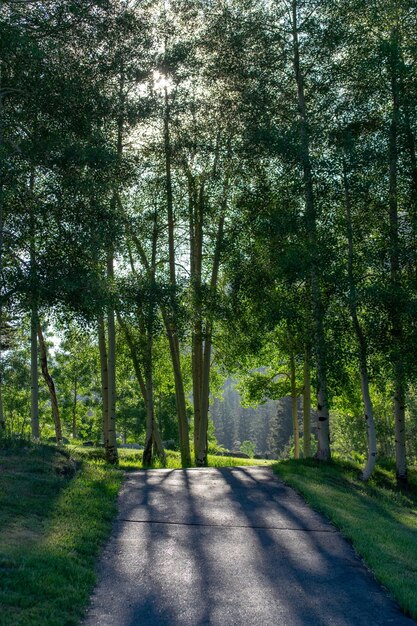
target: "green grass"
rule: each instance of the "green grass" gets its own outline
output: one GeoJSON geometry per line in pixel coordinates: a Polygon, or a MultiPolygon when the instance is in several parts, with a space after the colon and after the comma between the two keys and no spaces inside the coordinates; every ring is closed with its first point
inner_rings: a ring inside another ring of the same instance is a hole
{"type": "MultiPolygon", "coordinates": [[[[263,465],[270,464],[271,461],[260,459],[250,459],[209,455],[208,460],[210,467],[227,467],[257,465],[263,465]]],[[[126,471],[134,471],[142,469],[142,456],[143,452],[139,450],[119,448],[119,467],[126,471]]],[[[104,452],[103,448],[86,447],[78,446],[67,446],[78,458],[100,461],[104,461],[104,452]]],[[[179,452],[166,450],[167,462],[166,468],[171,469],[181,469],[181,460],[179,452]]],[[[163,467],[161,463],[157,460],[152,467],[158,469],[163,467]]]]}
{"type": "Polygon", "coordinates": [[[378,581],[383,584],[396,599],[405,613],[417,619],[417,471],[410,472],[410,491],[406,493],[398,492],[395,483],[395,471],[391,468],[379,468],[367,485],[360,480],[359,466],[335,461],[329,464],[310,461],[283,461],[273,465],[274,471],[288,484],[301,494],[314,509],[323,513],[351,542],[358,553],[374,573],[378,581]]]}
{"type": "MultiPolygon", "coordinates": [[[[89,598],[95,582],[95,565],[99,550],[109,535],[112,521],[116,513],[116,499],[125,471],[141,469],[142,451],[121,449],[119,470],[106,465],[103,458],[103,449],[73,446],[60,450],[51,445],[31,445],[21,440],[14,445],[11,441],[0,449],[0,626],[69,626],[78,624],[89,598]]],[[[266,463],[264,461],[212,456],[209,461],[212,466],[249,465],[266,463]]],[[[168,468],[181,468],[179,453],[167,451],[168,468]]]]}
{"type": "Polygon", "coordinates": [[[0,625],[5,626],[68,626],[78,624],[95,582],[94,568],[99,549],[108,536],[116,510],[116,498],[124,473],[93,461],[79,461],[77,465],[67,454],[51,446],[34,445],[28,447],[0,449],[0,625]]]}

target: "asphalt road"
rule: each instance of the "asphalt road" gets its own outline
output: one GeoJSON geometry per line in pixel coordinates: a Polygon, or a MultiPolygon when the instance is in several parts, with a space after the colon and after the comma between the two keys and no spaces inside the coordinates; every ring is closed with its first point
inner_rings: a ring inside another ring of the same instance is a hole
{"type": "Polygon", "coordinates": [[[120,495],[119,514],[112,537],[104,551],[99,565],[98,582],[84,626],[381,626],[411,626],[416,624],[402,615],[396,605],[375,581],[350,546],[330,524],[309,508],[296,493],[278,480],[267,467],[241,467],[224,469],[150,470],[129,474],[120,495]]]}

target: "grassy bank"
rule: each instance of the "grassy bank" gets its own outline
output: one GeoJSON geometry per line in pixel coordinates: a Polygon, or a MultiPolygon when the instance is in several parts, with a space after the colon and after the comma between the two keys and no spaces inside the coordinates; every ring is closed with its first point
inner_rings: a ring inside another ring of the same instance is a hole
{"type": "Polygon", "coordinates": [[[313,508],[323,513],[350,541],[380,582],[387,588],[406,613],[417,619],[417,472],[411,472],[411,491],[406,494],[397,491],[395,481],[395,471],[391,468],[379,468],[368,484],[364,484],[360,479],[359,468],[350,464],[335,462],[329,464],[319,463],[312,461],[285,461],[274,464],[273,469],[285,482],[298,491],[313,508]]]}
{"type": "MultiPolygon", "coordinates": [[[[116,513],[116,499],[123,477],[123,471],[141,469],[142,451],[120,449],[120,469],[111,468],[104,463],[102,449],[72,446],[60,450],[52,446],[8,442],[0,451],[0,626],[69,626],[78,624],[95,582],[95,562],[100,548],[109,535],[112,521],[116,513]]],[[[265,463],[258,460],[223,457],[210,457],[211,466],[223,466],[265,463]]],[[[168,452],[168,468],[181,468],[179,452],[168,452]]]]}
{"type": "Polygon", "coordinates": [[[69,626],[78,623],[94,584],[94,567],[99,548],[108,536],[116,509],[116,497],[124,474],[100,463],[81,461],[77,463],[66,453],[49,446],[35,445],[27,447],[8,447],[0,449],[0,625],[5,626],[69,626]]]}

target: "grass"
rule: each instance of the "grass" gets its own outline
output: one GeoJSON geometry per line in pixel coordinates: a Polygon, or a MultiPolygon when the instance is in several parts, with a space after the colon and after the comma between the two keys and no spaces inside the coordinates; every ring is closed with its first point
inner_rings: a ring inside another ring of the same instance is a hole
{"type": "MultiPolygon", "coordinates": [[[[108,537],[116,511],[116,499],[125,471],[141,469],[142,451],[120,448],[120,467],[116,469],[104,464],[103,449],[68,445],[63,451],[51,445],[31,445],[24,441],[14,443],[10,441],[0,450],[0,626],[69,626],[78,624],[86,606],[95,582],[95,564],[100,548],[108,537]]],[[[258,465],[266,462],[257,460],[214,456],[209,458],[212,466],[258,465]]],[[[179,453],[168,451],[168,468],[181,468],[179,453]]]]}
{"type": "Polygon", "coordinates": [[[116,498],[123,476],[122,472],[93,461],[75,463],[65,451],[61,452],[52,446],[33,445],[19,448],[0,449],[0,601],[0,625],[5,626],[69,626],[78,624],[95,582],[94,568],[99,549],[108,536],[116,510],[116,498]]]}
{"type": "MultiPolygon", "coordinates": [[[[249,459],[225,456],[226,457],[212,455],[208,455],[208,462],[210,467],[229,467],[255,465],[263,465],[270,464],[271,461],[260,459],[249,459]]],[[[132,449],[119,448],[119,467],[125,471],[135,471],[143,469],[142,462],[143,451],[132,449]]],[[[86,447],[78,446],[67,446],[77,457],[89,460],[93,459],[97,461],[104,461],[104,452],[103,448],[86,447]]],[[[167,461],[166,468],[171,469],[181,469],[181,462],[180,453],[175,451],[166,450],[167,461]]],[[[152,467],[158,469],[164,467],[157,459],[152,467]]]]}
{"type": "Polygon", "coordinates": [[[365,485],[360,479],[359,467],[355,465],[336,461],[329,463],[320,463],[313,460],[304,461],[282,461],[273,465],[273,470],[288,484],[301,494],[312,507],[326,516],[342,533],[351,542],[358,553],[373,572],[378,581],[383,584],[397,601],[405,613],[417,620],[417,472],[410,471],[410,491],[406,493],[400,492],[396,489],[394,468],[390,467],[379,467],[370,481],[365,485]]]}
{"type": "MultiPolygon", "coordinates": [[[[105,464],[102,449],[68,445],[68,451],[45,445],[31,445],[21,442],[0,449],[0,626],[69,626],[78,624],[95,582],[95,564],[100,547],[107,538],[116,512],[116,497],[123,478],[123,472],[141,469],[142,451],[120,448],[120,469],[115,469],[105,464]]],[[[405,613],[417,619],[417,472],[411,472],[411,490],[407,493],[397,492],[394,471],[391,467],[379,468],[369,483],[360,482],[358,466],[335,461],[327,464],[310,461],[282,461],[273,465],[274,471],[301,494],[312,507],[326,515],[352,543],[379,580],[397,600],[405,613]]],[[[209,466],[263,465],[271,462],[262,460],[209,456],[209,466]]],[[[179,452],[167,451],[168,468],[181,468],[179,452]]]]}

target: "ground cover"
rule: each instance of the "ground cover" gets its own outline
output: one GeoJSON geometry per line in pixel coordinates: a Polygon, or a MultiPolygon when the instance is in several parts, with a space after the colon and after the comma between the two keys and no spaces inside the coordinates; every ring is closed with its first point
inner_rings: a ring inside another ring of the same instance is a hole
{"type": "MultiPolygon", "coordinates": [[[[95,582],[95,564],[100,548],[108,537],[117,510],[116,499],[125,471],[141,469],[142,451],[127,449],[120,449],[120,467],[116,469],[105,464],[102,449],[78,446],[67,446],[63,450],[51,445],[31,445],[26,442],[8,441],[0,449],[0,626],[71,626],[79,623],[95,582]]],[[[266,462],[260,460],[210,456],[210,464],[214,466],[258,465],[266,462]]],[[[179,452],[167,451],[168,468],[181,468],[179,452]]]]}
{"type": "MultiPolygon", "coordinates": [[[[210,467],[223,467],[246,466],[271,464],[272,461],[261,459],[244,458],[228,456],[224,456],[208,455],[208,463],[210,467]]],[[[143,469],[142,464],[142,456],[143,452],[140,450],[120,448],[118,451],[119,455],[119,468],[128,471],[133,471],[143,469]]],[[[77,458],[86,459],[93,459],[97,461],[104,461],[104,452],[103,448],[92,447],[74,446],[67,446],[77,458]]],[[[166,450],[167,461],[166,468],[171,469],[179,469],[182,467],[180,453],[176,451],[166,450]]],[[[157,459],[151,468],[158,469],[164,467],[157,459]]]]}
{"type": "Polygon", "coordinates": [[[410,471],[410,490],[406,493],[397,491],[393,466],[379,467],[368,483],[363,483],[360,479],[359,467],[353,464],[340,462],[324,463],[312,460],[300,461],[289,460],[273,464],[273,469],[285,482],[299,492],[312,507],[326,516],[353,545],[358,553],[373,572],[380,583],[384,585],[401,606],[405,613],[417,619],[417,471],[410,471]]]}
{"type": "Polygon", "coordinates": [[[26,445],[0,448],[0,625],[5,626],[68,626],[77,624],[90,595],[95,580],[94,567],[99,549],[108,536],[116,510],[116,498],[123,476],[122,472],[93,461],[75,461],[65,450],[61,451],[52,446],[26,445]]]}

